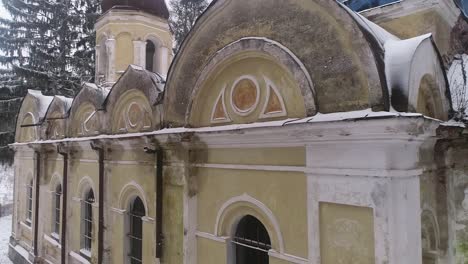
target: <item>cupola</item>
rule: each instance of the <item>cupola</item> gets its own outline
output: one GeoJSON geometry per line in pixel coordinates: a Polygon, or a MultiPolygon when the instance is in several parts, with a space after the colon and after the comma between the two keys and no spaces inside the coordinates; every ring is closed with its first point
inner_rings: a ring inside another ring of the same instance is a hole
{"type": "Polygon", "coordinates": [[[103,13],[104,13],[113,8],[130,9],[142,10],[143,11],[152,14],[161,18],[168,19],[169,17],[169,12],[164,0],[140,0],[136,1],[128,0],[103,0],[101,5],[103,13]]]}
{"type": "Polygon", "coordinates": [[[136,65],[166,77],[173,56],[172,51],[173,39],[168,25],[169,12],[164,0],[140,0],[136,1],[128,0],[103,0],[102,4],[103,14],[98,20],[95,25],[96,33],[96,73],[95,80],[98,85],[109,86],[113,85],[128,67],[130,65],[136,65]]]}

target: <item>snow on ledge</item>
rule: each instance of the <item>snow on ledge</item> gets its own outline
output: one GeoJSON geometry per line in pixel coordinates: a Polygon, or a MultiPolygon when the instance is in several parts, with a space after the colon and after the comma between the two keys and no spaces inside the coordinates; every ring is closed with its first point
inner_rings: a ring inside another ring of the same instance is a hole
{"type": "Polygon", "coordinates": [[[383,112],[374,112],[370,109],[355,111],[324,114],[319,113],[312,117],[300,118],[289,118],[284,120],[265,122],[260,122],[245,124],[235,124],[215,127],[187,128],[183,127],[179,128],[169,128],[148,132],[120,134],[103,134],[91,137],[69,138],[54,140],[42,140],[30,142],[15,143],[8,145],[12,147],[23,146],[33,144],[53,144],[69,142],[81,142],[93,140],[114,139],[124,139],[149,136],[189,133],[211,133],[231,131],[256,128],[277,127],[299,124],[301,124],[335,122],[367,119],[390,118],[404,117],[411,118],[417,117],[440,122],[442,121],[431,118],[418,113],[383,112]]]}

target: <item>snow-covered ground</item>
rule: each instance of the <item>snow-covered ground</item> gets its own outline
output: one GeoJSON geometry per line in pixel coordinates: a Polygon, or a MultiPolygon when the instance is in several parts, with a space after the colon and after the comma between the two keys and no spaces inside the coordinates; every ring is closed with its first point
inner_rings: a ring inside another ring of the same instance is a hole
{"type": "Polygon", "coordinates": [[[7,216],[0,218],[0,264],[12,264],[8,257],[8,252],[9,238],[11,234],[11,226],[12,216],[10,215],[11,216],[7,216]]]}
{"type": "Polygon", "coordinates": [[[12,202],[13,200],[13,193],[14,177],[13,168],[10,166],[2,164],[0,164],[0,204],[7,204],[12,202]]]}

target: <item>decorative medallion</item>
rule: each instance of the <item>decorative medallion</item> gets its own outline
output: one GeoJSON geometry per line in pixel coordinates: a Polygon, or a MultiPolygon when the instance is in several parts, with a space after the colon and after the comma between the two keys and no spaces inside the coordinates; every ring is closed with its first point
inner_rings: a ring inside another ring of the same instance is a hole
{"type": "Polygon", "coordinates": [[[235,112],[241,115],[247,115],[253,111],[256,107],[258,103],[260,94],[259,87],[257,82],[254,77],[250,76],[244,76],[235,81],[231,93],[231,102],[235,112]]]}
{"type": "Polygon", "coordinates": [[[222,123],[231,121],[227,113],[224,101],[225,87],[221,90],[221,91],[217,98],[216,102],[212,110],[211,118],[211,122],[214,123],[222,123]]]}
{"type": "Polygon", "coordinates": [[[131,128],[135,128],[142,122],[143,116],[143,112],[141,108],[136,102],[132,102],[129,106],[127,112],[127,116],[128,124],[131,128]]]}

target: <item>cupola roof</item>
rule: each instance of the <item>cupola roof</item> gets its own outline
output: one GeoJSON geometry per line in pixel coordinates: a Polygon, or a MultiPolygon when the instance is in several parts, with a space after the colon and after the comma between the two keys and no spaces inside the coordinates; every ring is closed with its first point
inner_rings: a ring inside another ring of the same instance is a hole
{"type": "Polygon", "coordinates": [[[164,0],[103,0],[101,5],[103,10],[101,11],[106,12],[111,9],[115,8],[116,9],[134,9],[143,11],[157,16],[165,19],[169,19],[169,12],[166,4],[164,0]]]}

